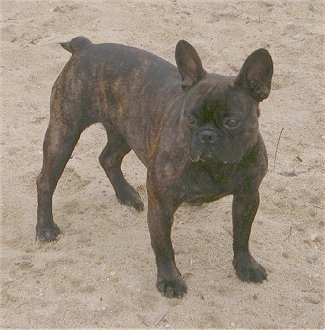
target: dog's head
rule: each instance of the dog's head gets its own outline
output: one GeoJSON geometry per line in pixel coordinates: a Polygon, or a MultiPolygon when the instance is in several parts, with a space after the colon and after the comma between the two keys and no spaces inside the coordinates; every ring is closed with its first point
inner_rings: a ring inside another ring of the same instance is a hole
{"type": "Polygon", "coordinates": [[[201,61],[195,49],[187,42],[182,40],[176,45],[176,61],[182,81],[182,87],[185,93],[182,114],[182,120],[191,132],[191,139],[190,156],[192,161],[206,161],[210,160],[219,162],[230,163],[238,162],[250,148],[254,146],[258,138],[259,132],[258,122],[259,110],[259,102],[268,97],[270,90],[273,71],[273,63],[270,55],[266,49],[259,49],[252,53],[245,61],[237,77],[226,77],[208,73],[203,69],[201,61]]]}

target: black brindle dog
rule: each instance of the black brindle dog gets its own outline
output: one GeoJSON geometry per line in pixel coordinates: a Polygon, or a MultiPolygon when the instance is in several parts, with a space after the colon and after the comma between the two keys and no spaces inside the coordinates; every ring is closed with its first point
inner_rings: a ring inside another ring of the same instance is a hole
{"type": "Polygon", "coordinates": [[[73,54],[52,88],[50,119],[44,142],[44,153],[43,166],[37,181],[38,197],[37,226],[37,239],[47,241],[55,240],[60,232],[53,220],[52,211],[52,196],[61,175],[83,130],[92,124],[100,122],[106,127],[108,141],[99,158],[100,163],[114,188],[118,200],[123,204],[131,206],[140,211],[145,207],[137,191],[125,179],[121,171],[121,164],[124,156],[132,149],[147,168],[148,222],[152,246],[156,257],[158,290],[167,297],[182,297],[187,291],[186,285],[176,265],[171,239],[173,216],[179,205],[184,202],[196,204],[214,201],[226,195],[233,195],[232,215],[233,219],[233,246],[234,254],[233,265],[239,278],[244,281],[261,282],[267,277],[266,270],[254,260],[249,250],[249,238],[252,224],[259,205],[259,185],[267,170],[267,153],[258,126],[259,103],[269,95],[273,70],[273,62],[267,50],[259,48],[246,59],[237,77],[229,77],[206,72],[196,51],[187,41],[178,41],[175,54],[177,67],[155,55],[142,50],[117,44],[94,44],[86,38],[78,37],[60,45],[73,54]]]}

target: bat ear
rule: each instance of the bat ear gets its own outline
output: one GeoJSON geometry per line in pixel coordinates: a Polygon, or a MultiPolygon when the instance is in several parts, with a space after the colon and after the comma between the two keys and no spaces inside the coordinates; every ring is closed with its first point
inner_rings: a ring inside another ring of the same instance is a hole
{"type": "Polygon", "coordinates": [[[261,48],[253,52],[245,61],[235,81],[235,85],[239,86],[244,89],[254,98],[259,102],[267,98],[270,92],[271,86],[271,81],[273,73],[273,62],[271,57],[269,53],[266,49],[261,48]]]}
{"type": "Polygon", "coordinates": [[[190,88],[203,78],[206,73],[202,66],[202,63],[200,58],[193,46],[184,40],[181,40],[176,44],[175,57],[177,65],[182,81],[182,87],[185,91],[190,88]]]}

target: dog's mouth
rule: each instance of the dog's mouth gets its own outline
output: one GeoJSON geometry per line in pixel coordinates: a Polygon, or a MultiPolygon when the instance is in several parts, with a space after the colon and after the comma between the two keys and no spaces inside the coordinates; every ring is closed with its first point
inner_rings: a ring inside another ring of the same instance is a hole
{"type": "Polygon", "coordinates": [[[201,162],[205,162],[204,161],[203,157],[202,159],[200,155],[195,155],[197,156],[192,156],[191,158],[191,162],[193,163],[197,163],[201,161],[201,162]]]}
{"type": "Polygon", "coordinates": [[[246,149],[242,142],[243,141],[235,141],[232,143],[226,141],[220,140],[213,144],[201,143],[203,142],[195,137],[192,141],[189,151],[190,159],[191,163],[206,163],[218,165],[219,164],[234,164],[240,162],[246,152],[246,149]]]}
{"type": "Polygon", "coordinates": [[[211,153],[203,156],[202,154],[192,155],[191,160],[192,163],[206,162],[210,162],[214,160],[215,162],[220,163],[227,164],[238,163],[241,159],[243,157],[239,157],[230,159],[224,159],[220,157],[217,157],[213,155],[211,153]]]}

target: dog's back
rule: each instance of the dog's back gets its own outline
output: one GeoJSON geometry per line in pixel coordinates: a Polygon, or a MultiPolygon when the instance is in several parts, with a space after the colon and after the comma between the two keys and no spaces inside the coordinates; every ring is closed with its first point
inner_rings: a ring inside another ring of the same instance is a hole
{"type": "Polygon", "coordinates": [[[61,43],[62,47],[72,53],[71,57],[53,87],[52,95],[51,110],[63,117],[69,123],[82,121],[82,125],[86,127],[99,121],[106,127],[113,126],[127,141],[130,146],[137,154],[143,163],[147,163],[150,153],[157,141],[157,137],[152,133],[158,130],[166,114],[165,105],[172,94],[176,95],[181,92],[179,75],[176,67],[163,59],[146,51],[123,45],[111,43],[103,44],[94,44],[85,37],[77,37],[66,43],[61,43]],[[139,125],[130,125],[131,122],[142,123],[139,125]],[[56,105],[56,100],[60,100],[60,106],[56,105]],[[132,137],[137,136],[137,141],[132,137]],[[65,94],[65,98],[59,97],[65,94]],[[64,99],[65,104],[61,106],[64,99]]]}

